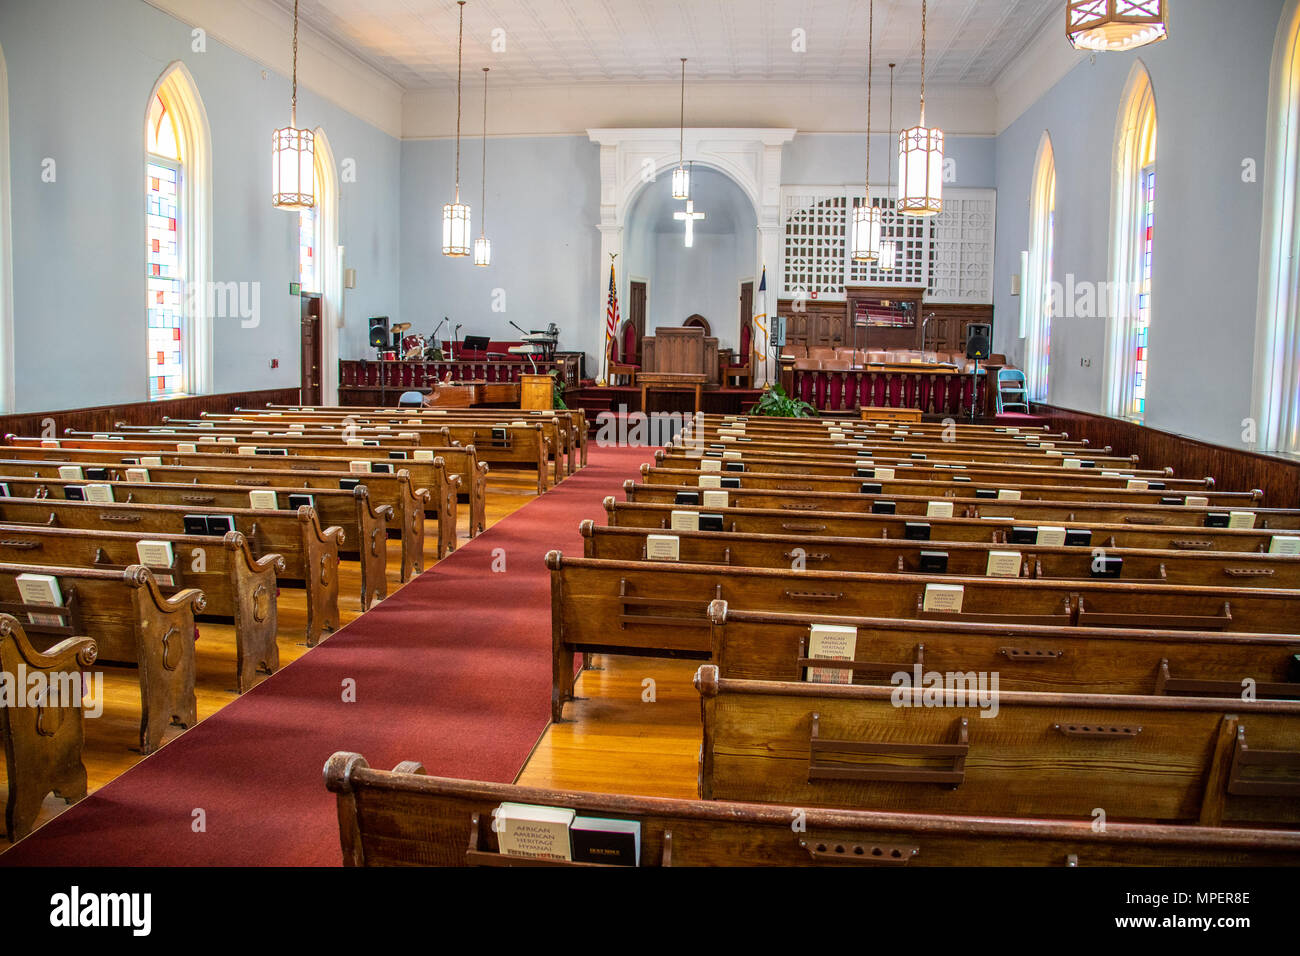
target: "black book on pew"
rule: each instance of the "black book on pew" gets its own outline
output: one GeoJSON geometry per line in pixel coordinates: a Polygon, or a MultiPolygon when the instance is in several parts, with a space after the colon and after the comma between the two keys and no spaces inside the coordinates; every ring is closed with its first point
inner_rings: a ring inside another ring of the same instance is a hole
{"type": "Polygon", "coordinates": [[[1010,532],[1009,537],[1009,543],[1018,544],[1035,544],[1037,540],[1037,528],[1019,527],[1013,527],[1010,532]]]}
{"type": "Polygon", "coordinates": [[[699,513],[699,531],[713,531],[720,532],[724,530],[723,515],[719,513],[699,513]]]}
{"type": "Polygon", "coordinates": [[[343,478],[339,480],[339,487],[343,490],[354,490],[361,482],[361,480],[356,478],[343,478]]]}
{"type": "Polygon", "coordinates": [[[1065,539],[1066,546],[1076,547],[1074,546],[1090,547],[1092,542],[1092,531],[1088,529],[1067,529],[1065,539]]]}
{"type": "Polygon", "coordinates": [[[675,494],[674,503],[680,505],[694,505],[698,506],[700,502],[699,492],[684,491],[680,491],[675,494]]]}
{"type": "Polygon", "coordinates": [[[1094,559],[1091,569],[1091,577],[1096,578],[1119,578],[1122,572],[1123,558],[1118,556],[1101,556],[1094,559]]]}
{"type": "Polygon", "coordinates": [[[408,457],[406,451],[390,451],[388,455],[389,459],[399,459],[404,460],[408,457]]]}
{"type": "Polygon", "coordinates": [[[371,471],[375,473],[383,473],[390,474],[394,473],[393,465],[389,462],[377,462],[372,463],[371,471]]]}
{"type": "Polygon", "coordinates": [[[1160,505],[1173,505],[1177,506],[1183,504],[1183,499],[1176,496],[1162,496],[1160,500],[1160,505]]]}
{"type": "Polygon", "coordinates": [[[65,500],[76,501],[85,501],[85,491],[84,486],[74,485],[68,485],[64,487],[64,496],[65,500]]]}
{"type": "Polygon", "coordinates": [[[993,489],[977,489],[974,496],[978,499],[998,499],[998,492],[993,489]]]}
{"type": "Polygon", "coordinates": [[[1149,490],[1166,490],[1167,486],[1165,482],[1161,481],[1149,481],[1147,486],[1149,490]]]}
{"type": "Polygon", "coordinates": [[[1095,468],[1097,463],[1093,460],[1082,460],[1080,467],[1085,468],[1095,468]]]}
{"type": "Polygon", "coordinates": [[[121,458],[121,464],[125,465],[134,466],[138,466],[140,462],[139,458],[121,458]]]}
{"type": "Polygon", "coordinates": [[[609,865],[634,867],[639,865],[639,854],[641,827],[640,821],[575,816],[570,826],[571,855],[574,862],[597,863],[609,865]]]}
{"type": "Polygon", "coordinates": [[[920,571],[927,573],[946,573],[948,564],[948,553],[940,551],[924,551],[920,551],[920,571]]]}
{"type": "Polygon", "coordinates": [[[876,514],[882,514],[891,515],[896,514],[896,502],[892,501],[881,501],[879,500],[872,503],[871,513],[876,514]]]}
{"type": "Polygon", "coordinates": [[[289,494],[288,499],[290,510],[296,510],[302,506],[314,507],[314,497],[309,494],[302,494],[289,494]]]}
{"type": "Polygon", "coordinates": [[[741,488],[741,480],[737,477],[720,477],[720,488],[733,488],[737,489],[741,488]]]}
{"type": "Polygon", "coordinates": [[[206,515],[184,515],[184,524],[185,534],[189,535],[204,536],[208,535],[206,515]]]}
{"type": "Polygon", "coordinates": [[[0,497],[12,497],[7,482],[0,482],[0,497]]]}
{"type": "Polygon", "coordinates": [[[880,494],[883,490],[883,484],[876,482],[865,482],[860,485],[860,494],[880,494]]]}
{"type": "Polygon", "coordinates": [[[230,515],[205,515],[207,534],[211,536],[223,536],[227,533],[236,530],[234,517],[230,515]]]}
{"type": "Polygon", "coordinates": [[[87,479],[99,481],[105,481],[109,480],[108,469],[100,467],[86,467],[84,471],[87,479]]]}
{"type": "Polygon", "coordinates": [[[1230,515],[1227,513],[1208,513],[1205,517],[1204,526],[1215,528],[1226,528],[1230,526],[1230,515]]]}
{"type": "Polygon", "coordinates": [[[379,447],[381,443],[379,440],[363,440],[362,445],[365,447],[379,447]]]}
{"type": "Polygon", "coordinates": [[[743,462],[733,461],[725,462],[725,470],[736,472],[745,472],[745,466],[743,462]]]}
{"type": "Polygon", "coordinates": [[[905,539],[910,540],[919,540],[928,541],[931,537],[931,528],[930,524],[922,522],[907,522],[905,525],[905,539]]]}

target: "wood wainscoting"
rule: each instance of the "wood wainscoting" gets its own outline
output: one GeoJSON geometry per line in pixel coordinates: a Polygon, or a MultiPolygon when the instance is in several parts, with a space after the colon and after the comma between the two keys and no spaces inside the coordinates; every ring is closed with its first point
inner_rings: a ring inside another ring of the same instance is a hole
{"type": "Polygon", "coordinates": [[[24,413],[0,416],[0,434],[35,436],[46,434],[56,438],[69,429],[85,431],[109,431],[119,421],[141,424],[161,423],[166,418],[197,418],[204,412],[230,412],[238,408],[256,408],[271,404],[294,404],[299,402],[299,388],[286,388],[192,396],[154,401],[42,412],[24,413]],[[53,420],[53,433],[46,432],[47,420],[53,420]]]}
{"type": "Polygon", "coordinates": [[[1220,490],[1261,489],[1264,493],[1264,504],[1269,507],[1294,508],[1300,505],[1300,459],[1292,459],[1214,444],[1140,425],[1134,422],[1043,404],[1033,404],[1032,412],[1050,419],[1050,429],[1068,432],[1072,438],[1087,438],[1092,446],[1111,445],[1118,453],[1138,455],[1143,467],[1172,467],[1179,477],[1213,476],[1220,490]]]}

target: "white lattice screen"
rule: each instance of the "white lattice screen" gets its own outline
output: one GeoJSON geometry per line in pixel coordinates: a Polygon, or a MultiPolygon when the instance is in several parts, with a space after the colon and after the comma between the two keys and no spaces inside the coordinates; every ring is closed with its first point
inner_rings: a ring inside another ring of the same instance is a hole
{"type": "Polygon", "coordinates": [[[945,189],[943,212],[935,217],[921,218],[896,215],[892,190],[871,188],[871,202],[883,209],[884,237],[901,241],[897,268],[884,272],[872,265],[855,262],[849,257],[847,237],[852,208],[863,203],[863,190],[849,187],[782,187],[783,244],[782,296],[814,295],[819,299],[843,299],[845,285],[870,285],[927,286],[927,301],[957,303],[986,304],[992,303],[993,261],[996,191],[989,189],[945,189]]]}

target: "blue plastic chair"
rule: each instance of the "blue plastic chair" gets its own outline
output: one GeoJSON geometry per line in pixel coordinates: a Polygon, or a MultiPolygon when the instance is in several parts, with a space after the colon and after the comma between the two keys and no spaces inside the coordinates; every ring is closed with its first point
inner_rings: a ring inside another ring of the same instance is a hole
{"type": "Polygon", "coordinates": [[[1002,368],[998,370],[997,379],[996,410],[999,415],[1009,408],[1020,408],[1028,415],[1026,378],[1022,370],[1010,368],[1002,368]],[[1006,400],[1007,395],[1015,399],[1011,401],[1006,400]]]}

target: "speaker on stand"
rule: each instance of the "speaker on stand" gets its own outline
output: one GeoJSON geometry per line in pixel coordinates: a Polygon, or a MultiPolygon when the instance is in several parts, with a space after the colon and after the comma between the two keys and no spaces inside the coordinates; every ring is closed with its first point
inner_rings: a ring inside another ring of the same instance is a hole
{"type": "MultiPolygon", "coordinates": [[[[369,318],[369,345],[380,353],[388,348],[388,335],[389,317],[385,316],[369,318]]],[[[377,359],[381,356],[377,355],[377,359]]]]}
{"type": "Polygon", "coordinates": [[[981,360],[985,360],[989,357],[991,346],[991,325],[987,323],[971,323],[966,326],[966,358],[974,360],[975,364],[972,382],[972,399],[970,413],[970,419],[973,424],[977,419],[979,364],[981,360]]]}

